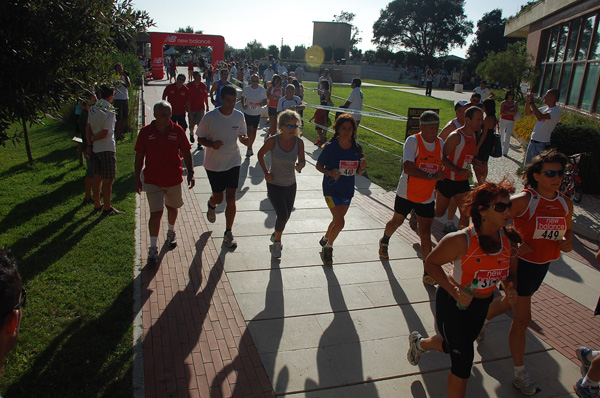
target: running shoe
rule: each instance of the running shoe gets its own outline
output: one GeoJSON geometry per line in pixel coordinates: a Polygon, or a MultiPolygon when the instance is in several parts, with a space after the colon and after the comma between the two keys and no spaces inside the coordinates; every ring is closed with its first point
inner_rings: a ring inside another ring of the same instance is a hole
{"type": "Polygon", "coordinates": [[[207,203],[207,211],[206,215],[208,220],[210,223],[214,223],[216,220],[216,209],[215,207],[211,207],[210,202],[209,200],[207,203]]]}
{"type": "Polygon", "coordinates": [[[278,259],[281,257],[283,246],[281,243],[282,242],[274,242],[272,248],[272,257],[278,259]]]}
{"type": "Polygon", "coordinates": [[[175,231],[167,231],[167,243],[169,247],[173,248],[177,246],[177,240],[175,231]]]}
{"type": "Polygon", "coordinates": [[[453,224],[445,224],[442,230],[445,233],[449,233],[458,231],[458,228],[453,224]]]}
{"type": "Polygon", "coordinates": [[[331,246],[324,246],[322,250],[322,256],[324,264],[328,266],[332,266],[333,262],[333,247],[331,246]]]}
{"type": "Polygon", "coordinates": [[[576,393],[578,397],[585,398],[596,398],[600,397],[600,386],[591,387],[593,386],[584,386],[582,385],[584,377],[581,377],[573,386],[573,388],[576,393]]]}
{"type": "Polygon", "coordinates": [[[427,285],[434,286],[437,284],[437,283],[434,278],[430,276],[427,272],[424,272],[423,279],[423,283],[427,285]]]}
{"type": "Polygon", "coordinates": [[[588,359],[588,355],[590,354],[592,350],[587,347],[583,346],[576,349],[576,354],[581,363],[580,370],[581,368],[581,375],[584,376],[586,375],[591,365],[591,361],[588,359]]]}
{"type": "Polygon", "coordinates": [[[235,240],[231,231],[226,231],[224,235],[224,239],[223,241],[226,246],[230,248],[236,248],[237,246],[237,241],[235,240]]]}
{"type": "Polygon", "coordinates": [[[148,252],[148,256],[147,258],[148,262],[156,262],[158,258],[158,249],[155,247],[149,247],[148,252]]]}
{"type": "Polygon", "coordinates": [[[520,389],[522,393],[529,396],[536,394],[538,388],[534,381],[526,370],[522,370],[522,371],[515,373],[513,379],[513,384],[516,388],[520,389]]]}
{"type": "Polygon", "coordinates": [[[384,259],[388,259],[389,257],[388,252],[388,248],[389,244],[382,243],[382,239],[380,239],[379,244],[379,257],[384,259]]]}
{"type": "Polygon", "coordinates": [[[421,355],[425,353],[425,351],[419,348],[418,344],[423,338],[418,331],[412,331],[408,337],[409,341],[409,347],[407,355],[407,359],[410,364],[414,366],[418,365],[421,355]]]}
{"type": "Polygon", "coordinates": [[[328,238],[327,238],[324,236],[320,239],[319,243],[323,248],[328,242],[328,238]]]}

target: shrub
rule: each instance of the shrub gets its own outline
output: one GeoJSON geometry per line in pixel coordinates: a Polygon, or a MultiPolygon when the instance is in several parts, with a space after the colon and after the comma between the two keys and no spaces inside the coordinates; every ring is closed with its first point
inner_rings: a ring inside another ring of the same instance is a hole
{"type": "Polygon", "coordinates": [[[560,122],[553,131],[551,138],[551,145],[561,152],[570,155],[585,152],[590,154],[582,157],[580,163],[580,176],[583,181],[583,193],[596,194],[600,193],[600,187],[597,183],[600,179],[600,130],[595,126],[591,124],[576,124],[560,122]]]}

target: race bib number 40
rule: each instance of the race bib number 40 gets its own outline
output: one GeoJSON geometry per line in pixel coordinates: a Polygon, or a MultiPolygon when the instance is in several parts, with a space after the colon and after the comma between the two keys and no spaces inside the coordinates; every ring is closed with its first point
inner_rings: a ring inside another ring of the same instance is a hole
{"type": "Polygon", "coordinates": [[[359,161],[340,161],[339,170],[340,174],[346,176],[353,176],[355,175],[359,165],[359,161]]]}
{"type": "Polygon", "coordinates": [[[496,270],[480,270],[475,273],[475,277],[478,281],[477,289],[485,289],[494,286],[498,284],[509,276],[509,269],[498,269],[496,270]]]}
{"type": "Polygon", "coordinates": [[[565,217],[536,217],[536,227],[533,235],[533,239],[561,240],[564,238],[567,229],[567,225],[565,217]]]}

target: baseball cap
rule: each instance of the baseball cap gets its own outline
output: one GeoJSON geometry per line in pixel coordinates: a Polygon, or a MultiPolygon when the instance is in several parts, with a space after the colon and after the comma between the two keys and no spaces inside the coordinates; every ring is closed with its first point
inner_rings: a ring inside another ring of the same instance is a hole
{"type": "Polygon", "coordinates": [[[470,102],[465,100],[460,100],[455,103],[454,109],[457,110],[469,104],[470,104],[470,102]]]}

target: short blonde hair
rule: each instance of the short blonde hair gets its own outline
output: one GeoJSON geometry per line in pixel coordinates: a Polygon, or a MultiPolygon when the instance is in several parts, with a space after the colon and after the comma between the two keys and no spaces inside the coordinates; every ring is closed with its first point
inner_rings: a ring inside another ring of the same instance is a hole
{"type": "MultiPolygon", "coordinates": [[[[288,109],[279,113],[277,121],[278,133],[281,133],[285,124],[289,124],[289,122],[293,120],[299,125],[301,124],[301,119],[298,113],[292,110],[288,109]]],[[[296,136],[300,136],[300,128],[297,128],[295,132],[296,136]]]]}

